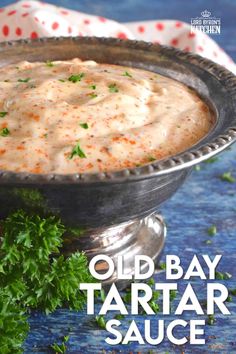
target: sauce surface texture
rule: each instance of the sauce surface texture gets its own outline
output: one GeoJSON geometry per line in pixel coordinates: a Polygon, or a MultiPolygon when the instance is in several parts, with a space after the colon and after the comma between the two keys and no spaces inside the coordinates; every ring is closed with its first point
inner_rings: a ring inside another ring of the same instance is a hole
{"type": "Polygon", "coordinates": [[[67,61],[61,61],[41,63],[33,63],[25,62],[0,68],[0,169],[19,172],[68,174],[73,173],[88,173],[113,171],[142,165],[181,152],[195,144],[208,133],[214,122],[214,118],[207,105],[190,89],[176,81],[154,73],[138,69],[106,64],[98,64],[92,61],[84,62],[78,59],[67,61]]]}

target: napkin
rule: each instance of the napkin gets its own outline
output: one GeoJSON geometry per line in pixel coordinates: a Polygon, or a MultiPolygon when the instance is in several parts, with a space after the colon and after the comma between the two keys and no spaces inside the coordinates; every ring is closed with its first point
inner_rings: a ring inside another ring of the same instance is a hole
{"type": "Polygon", "coordinates": [[[6,41],[24,38],[31,38],[59,36],[87,36],[114,37],[124,39],[137,39],[161,44],[176,47],[188,52],[193,52],[210,59],[224,66],[236,74],[236,66],[232,60],[216,42],[203,32],[197,31],[192,32],[190,24],[176,20],[161,20],[121,23],[99,16],[95,16],[80,12],[59,7],[39,1],[20,1],[0,9],[0,41],[6,41]]]}

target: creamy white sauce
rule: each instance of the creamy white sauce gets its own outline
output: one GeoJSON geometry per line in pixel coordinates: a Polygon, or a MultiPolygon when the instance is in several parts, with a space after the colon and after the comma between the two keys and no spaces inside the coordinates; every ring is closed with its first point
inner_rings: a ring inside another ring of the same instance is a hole
{"type": "Polygon", "coordinates": [[[214,118],[208,107],[194,92],[179,82],[151,72],[119,66],[104,64],[98,64],[92,61],[84,62],[78,59],[67,61],[59,61],[51,63],[33,63],[25,62],[1,68],[0,75],[0,169],[15,171],[37,173],[59,173],[64,174],[84,172],[112,171],[145,164],[180,152],[195,144],[208,133],[214,122],[214,118]]]}

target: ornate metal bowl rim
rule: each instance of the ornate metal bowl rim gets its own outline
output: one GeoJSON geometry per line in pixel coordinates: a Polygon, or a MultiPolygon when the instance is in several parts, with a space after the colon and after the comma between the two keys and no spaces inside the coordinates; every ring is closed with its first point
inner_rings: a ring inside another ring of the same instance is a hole
{"type": "MultiPolygon", "coordinates": [[[[236,141],[236,121],[234,116],[234,125],[224,131],[208,143],[203,142],[198,148],[193,148],[173,156],[138,167],[130,168],[114,172],[94,173],[54,174],[35,174],[20,172],[0,171],[0,183],[22,183],[66,184],[113,183],[150,178],[179,170],[185,168],[190,167],[204,160],[209,158],[227,147],[227,146],[236,141]]],[[[141,49],[146,51],[159,52],[161,47],[162,54],[172,54],[176,57],[197,66],[215,76],[225,87],[229,95],[236,100],[236,78],[233,73],[221,66],[196,54],[184,52],[175,48],[142,41],[130,40],[124,40],[113,38],[83,37],[53,37],[51,38],[27,39],[0,43],[0,49],[12,46],[26,46],[35,42],[49,42],[69,40],[76,42],[80,41],[90,43],[94,41],[107,45],[117,45],[131,49],[141,49]]]]}

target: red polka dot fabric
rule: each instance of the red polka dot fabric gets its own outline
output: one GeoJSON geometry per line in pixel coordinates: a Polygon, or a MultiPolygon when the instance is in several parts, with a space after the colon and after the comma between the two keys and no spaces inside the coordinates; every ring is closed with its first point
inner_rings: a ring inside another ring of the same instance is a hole
{"type": "Polygon", "coordinates": [[[134,22],[125,24],[126,26],[135,37],[136,39],[153,42],[159,44],[171,46],[189,52],[195,53],[212,60],[226,67],[236,74],[236,65],[228,55],[219,47],[217,43],[206,34],[199,31],[192,32],[190,24],[176,20],[158,20],[156,21],[134,22]]]}
{"type": "Polygon", "coordinates": [[[134,22],[122,24],[105,18],[101,16],[95,16],[55,6],[39,1],[25,1],[23,0],[8,6],[4,8],[0,8],[0,41],[6,41],[27,38],[36,39],[40,37],[65,36],[86,36],[115,37],[123,40],[130,39],[137,39],[160,44],[176,47],[188,52],[193,52],[210,59],[226,67],[230,70],[236,73],[236,66],[228,55],[217,45],[215,41],[202,32],[192,32],[189,24],[176,20],[162,20],[134,22]]]}

